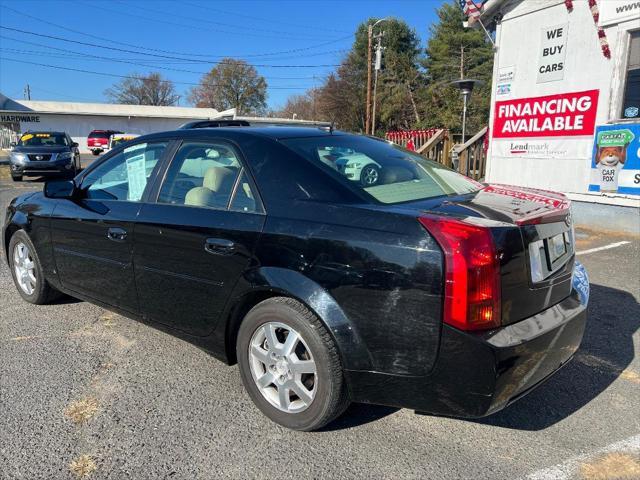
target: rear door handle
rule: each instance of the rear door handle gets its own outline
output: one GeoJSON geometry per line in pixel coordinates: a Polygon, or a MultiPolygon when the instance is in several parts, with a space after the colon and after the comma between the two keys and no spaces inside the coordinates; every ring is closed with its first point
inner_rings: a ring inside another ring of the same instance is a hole
{"type": "Polygon", "coordinates": [[[120,242],[124,242],[126,239],[127,235],[127,231],[121,228],[117,227],[111,227],[113,228],[109,228],[107,234],[107,238],[113,241],[120,242]]]}
{"type": "Polygon", "coordinates": [[[234,242],[226,239],[216,238],[207,238],[205,241],[204,249],[209,253],[220,255],[229,255],[233,254],[235,250],[235,246],[234,242]]]}

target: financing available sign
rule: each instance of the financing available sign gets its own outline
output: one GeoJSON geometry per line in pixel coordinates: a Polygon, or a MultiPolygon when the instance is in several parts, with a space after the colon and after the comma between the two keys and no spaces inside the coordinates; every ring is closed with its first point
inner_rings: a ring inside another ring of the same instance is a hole
{"type": "Polygon", "coordinates": [[[494,122],[492,131],[494,138],[522,138],[545,137],[578,136],[592,135],[594,131],[599,90],[590,90],[581,92],[575,92],[495,102],[494,122]]]}
{"type": "Polygon", "coordinates": [[[606,125],[598,126],[594,141],[589,190],[604,193],[616,193],[640,195],[640,123],[632,124],[606,125]]]}

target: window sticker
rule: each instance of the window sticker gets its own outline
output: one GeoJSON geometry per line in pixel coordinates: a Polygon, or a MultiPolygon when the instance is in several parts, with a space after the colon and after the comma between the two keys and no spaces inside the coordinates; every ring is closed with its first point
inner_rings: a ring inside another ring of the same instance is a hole
{"type": "Polygon", "coordinates": [[[129,187],[128,192],[128,200],[133,201],[139,201],[142,197],[147,181],[145,162],[145,154],[144,149],[147,144],[142,144],[140,145],[133,146],[124,150],[125,153],[140,151],[140,153],[126,159],[127,174],[129,187]]]}

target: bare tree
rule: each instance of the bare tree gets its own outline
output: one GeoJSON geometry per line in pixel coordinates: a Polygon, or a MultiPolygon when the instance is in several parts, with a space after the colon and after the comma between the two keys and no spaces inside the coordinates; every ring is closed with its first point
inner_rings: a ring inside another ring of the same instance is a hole
{"type": "Polygon", "coordinates": [[[192,89],[189,95],[189,101],[199,107],[214,108],[218,110],[224,110],[236,107],[238,114],[262,114],[266,111],[267,84],[265,78],[259,75],[256,69],[243,60],[228,58],[224,58],[201,79],[200,84],[192,89]]]}
{"type": "Polygon", "coordinates": [[[112,103],[139,105],[172,106],[178,103],[180,96],[176,93],[174,85],[170,80],[163,79],[160,73],[153,72],[147,75],[134,74],[105,90],[105,95],[109,98],[112,103]]]}
{"type": "Polygon", "coordinates": [[[297,119],[314,120],[314,102],[313,93],[311,90],[301,95],[293,95],[288,97],[285,105],[280,111],[274,112],[275,116],[286,118],[294,118],[294,114],[297,119]]]}

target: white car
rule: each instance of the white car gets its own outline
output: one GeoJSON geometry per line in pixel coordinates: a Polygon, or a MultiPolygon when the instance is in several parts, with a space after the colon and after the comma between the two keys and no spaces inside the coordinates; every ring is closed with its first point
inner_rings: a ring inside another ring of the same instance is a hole
{"type": "Polygon", "coordinates": [[[364,187],[369,187],[377,185],[380,180],[381,166],[368,156],[360,153],[352,153],[354,154],[343,155],[335,161],[336,168],[351,181],[359,182],[364,187]]]}

